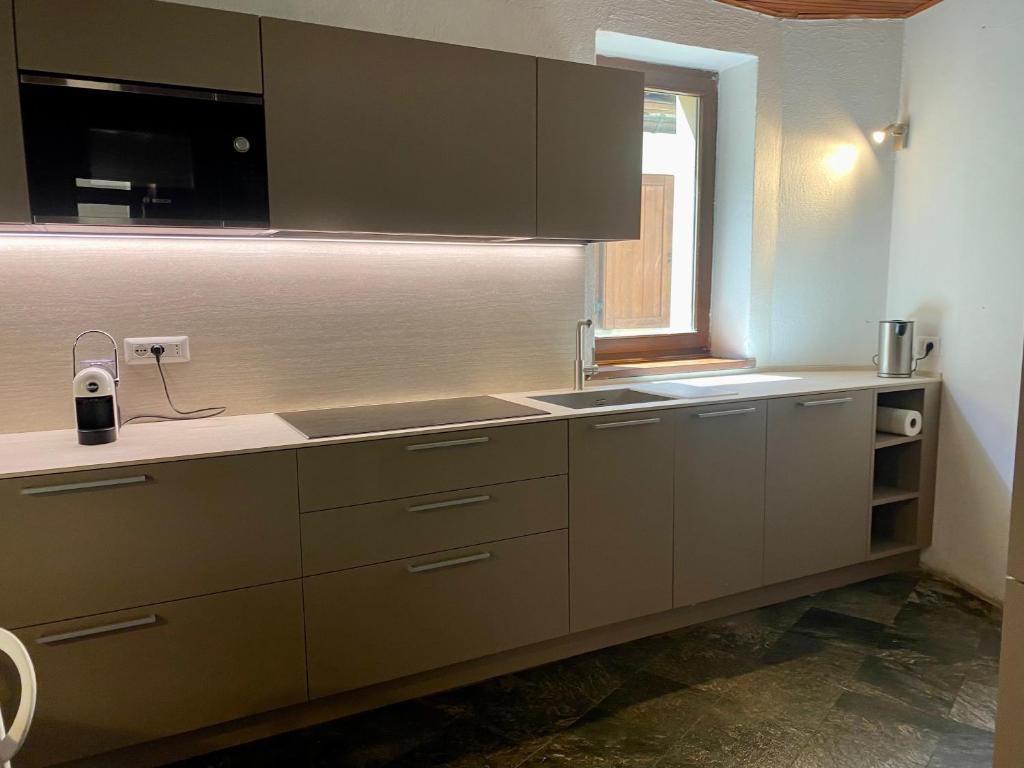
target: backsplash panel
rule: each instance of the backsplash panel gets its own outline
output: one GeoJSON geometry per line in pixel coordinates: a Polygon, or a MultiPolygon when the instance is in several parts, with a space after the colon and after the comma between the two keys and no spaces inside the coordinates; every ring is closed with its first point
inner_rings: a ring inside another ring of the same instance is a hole
{"type": "MultiPolygon", "coordinates": [[[[398,244],[303,241],[69,237],[0,237],[0,371],[0,433],[73,427],[70,350],[75,334],[90,327],[109,331],[121,345],[125,336],[189,335],[192,362],[165,366],[172,394],[181,409],[226,404],[229,415],[522,390],[567,387],[571,385],[574,326],[584,307],[584,255],[581,247],[398,244]]],[[[155,366],[123,366],[120,394],[123,417],[143,412],[168,413],[155,366]]]]}

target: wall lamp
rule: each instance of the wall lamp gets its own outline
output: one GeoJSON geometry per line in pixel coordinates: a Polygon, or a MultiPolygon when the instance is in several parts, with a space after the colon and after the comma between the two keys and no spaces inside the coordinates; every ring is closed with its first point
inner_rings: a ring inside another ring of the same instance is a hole
{"type": "Polygon", "coordinates": [[[872,138],[875,143],[882,145],[891,134],[893,141],[894,149],[899,150],[904,148],[908,145],[909,124],[906,122],[900,122],[890,124],[883,129],[872,132],[872,138]]]}

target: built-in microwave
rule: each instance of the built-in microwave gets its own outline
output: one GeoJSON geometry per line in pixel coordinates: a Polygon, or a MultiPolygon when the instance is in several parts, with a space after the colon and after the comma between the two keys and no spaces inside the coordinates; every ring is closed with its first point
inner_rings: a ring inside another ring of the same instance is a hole
{"type": "Polygon", "coordinates": [[[35,223],[266,228],[269,224],[264,114],[261,96],[63,77],[22,72],[20,87],[31,211],[35,223]]]}

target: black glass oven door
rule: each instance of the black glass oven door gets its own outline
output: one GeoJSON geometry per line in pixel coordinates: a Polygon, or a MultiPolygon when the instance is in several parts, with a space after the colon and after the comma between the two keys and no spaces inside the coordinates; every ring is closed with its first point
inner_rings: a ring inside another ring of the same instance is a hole
{"type": "Polygon", "coordinates": [[[243,97],[246,101],[221,101],[204,92],[142,88],[140,93],[86,82],[82,87],[48,84],[48,78],[22,78],[21,94],[32,213],[35,221],[91,223],[214,226],[268,226],[265,139],[262,104],[254,97],[243,97]]]}

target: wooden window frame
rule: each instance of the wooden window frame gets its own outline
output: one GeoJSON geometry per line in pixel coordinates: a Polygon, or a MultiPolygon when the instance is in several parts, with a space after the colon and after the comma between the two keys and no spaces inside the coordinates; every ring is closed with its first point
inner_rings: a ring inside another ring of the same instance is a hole
{"type": "Polygon", "coordinates": [[[701,105],[697,162],[697,193],[695,221],[694,332],[689,333],[602,337],[596,338],[596,362],[601,363],[648,362],[709,356],[710,346],[710,319],[714,233],[714,208],[718,105],[718,75],[714,72],[653,64],[626,59],[598,56],[598,64],[644,72],[645,87],[678,92],[700,97],[701,105]]]}

